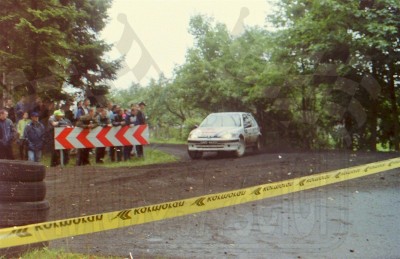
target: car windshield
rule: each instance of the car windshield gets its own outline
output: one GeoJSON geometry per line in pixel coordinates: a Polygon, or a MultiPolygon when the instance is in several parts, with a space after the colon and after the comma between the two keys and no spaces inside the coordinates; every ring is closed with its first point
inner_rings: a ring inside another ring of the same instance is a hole
{"type": "Polygon", "coordinates": [[[200,127],[239,127],[241,126],[241,122],[240,115],[238,114],[210,114],[200,125],[200,127]]]}

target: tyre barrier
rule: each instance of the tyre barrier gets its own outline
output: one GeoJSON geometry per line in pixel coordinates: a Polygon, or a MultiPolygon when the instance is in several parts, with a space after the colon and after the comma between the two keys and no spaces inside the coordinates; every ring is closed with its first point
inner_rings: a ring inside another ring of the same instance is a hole
{"type": "Polygon", "coordinates": [[[8,160],[0,159],[0,181],[24,182],[34,182],[43,181],[45,177],[45,166],[38,163],[27,161],[8,160]]]}
{"type": "MultiPolygon", "coordinates": [[[[49,202],[45,200],[46,190],[46,186],[44,181],[45,175],[45,166],[38,163],[27,161],[8,160],[0,159],[0,228],[5,228],[45,222],[47,222],[50,208],[49,202]]],[[[0,249],[0,257],[11,258],[17,258],[21,255],[29,251],[36,249],[40,249],[48,246],[48,242],[41,242],[32,244],[13,247],[0,249]]]]}
{"type": "Polygon", "coordinates": [[[13,226],[19,226],[37,223],[44,222],[48,219],[48,217],[50,206],[48,201],[38,201],[36,202],[4,202],[0,203],[0,228],[3,228],[13,226]]]}
{"type": "Polygon", "coordinates": [[[41,201],[45,198],[46,192],[46,186],[44,182],[5,182],[0,181],[0,202],[30,202],[41,201]]]}

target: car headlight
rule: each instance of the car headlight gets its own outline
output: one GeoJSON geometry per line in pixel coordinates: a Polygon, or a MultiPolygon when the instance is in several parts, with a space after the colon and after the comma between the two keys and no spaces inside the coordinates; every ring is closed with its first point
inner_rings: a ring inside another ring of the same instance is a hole
{"type": "Polygon", "coordinates": [[[188,138],[191,139],[196,139],[200,136],[200,132],[195,130],[196,131],[193,131],[190,133],[188,138]]]}
{"type": "Polygon", "coordinates": [[[239,135],[229,132],[225,132],[221,134],[220,133],[220,137],[223,139],[230,139],[235,138],[239,135]]]}

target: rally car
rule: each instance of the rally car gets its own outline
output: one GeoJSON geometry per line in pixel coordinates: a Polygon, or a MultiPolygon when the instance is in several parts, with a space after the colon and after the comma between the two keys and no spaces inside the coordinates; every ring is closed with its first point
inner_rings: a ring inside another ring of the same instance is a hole
{"type": "Polygon", "coordinates": [[[230,152],[239,157],[244,155],[247,147],[253,147],[253,149],[257,150],[261,149],[262,142],[260,129],[255,119],[250,113],[242,112],[224,112],[222,113],[213,113],[208,115],[197,128],[191,131],[187,140],[188,146],[188,153],[191,159],[198,159],[202,158],[204,152],[230,152]]]}

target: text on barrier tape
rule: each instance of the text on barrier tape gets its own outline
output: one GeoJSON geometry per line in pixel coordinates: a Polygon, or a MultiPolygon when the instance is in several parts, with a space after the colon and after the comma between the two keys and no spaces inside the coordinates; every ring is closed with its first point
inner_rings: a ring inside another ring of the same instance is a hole
{"type": "Polygon", "coordinates": [[[0,229],[0,248],[3,248],[45,241],[86,234],[141,224],[197,213],[212,210],[287,194],[297,192],[340,182],[373,174],[400,167],[400,158],[387,160],[313,175],[267,184],[236,190],[158,204],[134,208],[120,211],[98,214],[93,215],[15,227],[0,229]]]}

